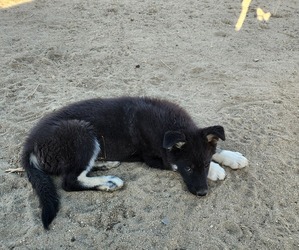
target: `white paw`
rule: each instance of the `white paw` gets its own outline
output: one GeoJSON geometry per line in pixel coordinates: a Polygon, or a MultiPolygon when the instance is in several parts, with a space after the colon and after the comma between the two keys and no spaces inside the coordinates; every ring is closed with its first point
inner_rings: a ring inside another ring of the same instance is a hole
{"type": "Polygon", "coordinates": [[[214,162],[211,162],[210,165],[209,169],[208,178],[209,179],[213,181],[222,180],[224,180],[226,176],[225,170],[218,164],[214,162]]]}
{"type": "Polygon", "coordinates": [[[114,191],[119,189],[123,187],[124,183],[120,178],[113,176],[102,176],[101,179],[101,184],[97,186],[97,189],[105,191],[114,191]]]}
{"type": "Polygon", "coordinates": [[[225,166],[227,166],[233,169],[240,169],[245,167],[248,166],[248,161],[241,153],[237,152],[236,152],[225,150],[220,151],[220,152],[213,155],[212,159],[217,162],[224,165],[225,166]]]}

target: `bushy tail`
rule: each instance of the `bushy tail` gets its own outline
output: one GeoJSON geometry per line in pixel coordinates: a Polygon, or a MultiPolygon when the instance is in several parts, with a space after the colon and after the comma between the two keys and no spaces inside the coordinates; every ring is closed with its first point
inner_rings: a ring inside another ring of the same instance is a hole
{"type": "Polygon", "coordinates": [[[22,164],[27,173],[29,181],[31,182],[32,186],[36,193],[39,198],[40,203],[42,210],[42,214],[41,216],[43,225],[45,229],[49,229],[50,224],[56,216],[59,209],[59,197],[57,193],[56,188],[51,177],[41,170],[38,162],[36,158],[33,153],[23,154],[22,164]]]}

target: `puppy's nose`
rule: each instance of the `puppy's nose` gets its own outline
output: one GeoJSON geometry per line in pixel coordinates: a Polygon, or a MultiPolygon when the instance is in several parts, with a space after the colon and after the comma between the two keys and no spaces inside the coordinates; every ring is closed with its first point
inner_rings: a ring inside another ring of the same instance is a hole
{"type": "Polygon", "coordinates": [[[204,189],[196,191],[196,195],[199,196],[206,196],[208,192],[208,190],[207,189],[204,189]]]}

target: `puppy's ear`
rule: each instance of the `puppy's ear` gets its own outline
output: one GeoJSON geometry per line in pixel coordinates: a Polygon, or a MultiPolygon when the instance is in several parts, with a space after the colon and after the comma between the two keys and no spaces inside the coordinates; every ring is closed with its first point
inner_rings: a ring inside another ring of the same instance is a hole
{"type": "Polygon", "coordinates": [[[164,135],[163,144],[163,148],[170,150],[174,147],[179,148],[180,148],[186,143],[186,139],[184,133],[177,131],[167,131],[164,135]]]}
{"type": "Polygon", "coordinates": [[[223,141],[225,140],[225,136],[224,129],[222,126],[212,126],[210,127],[204,128],[202,131],[205,138],[206,138],[207,142],[213,145],[216,145],[219,139],[223,140],[223,141]]]}

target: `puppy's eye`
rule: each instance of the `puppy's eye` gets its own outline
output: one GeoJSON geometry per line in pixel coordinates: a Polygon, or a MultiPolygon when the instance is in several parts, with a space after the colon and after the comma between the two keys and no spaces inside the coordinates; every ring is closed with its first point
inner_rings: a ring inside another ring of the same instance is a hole
{"type": "Polygon", "coordinates": [[[185,167],[185,171],[188,173],[192,173],[193,171],[191,167],[185,167]]]}

